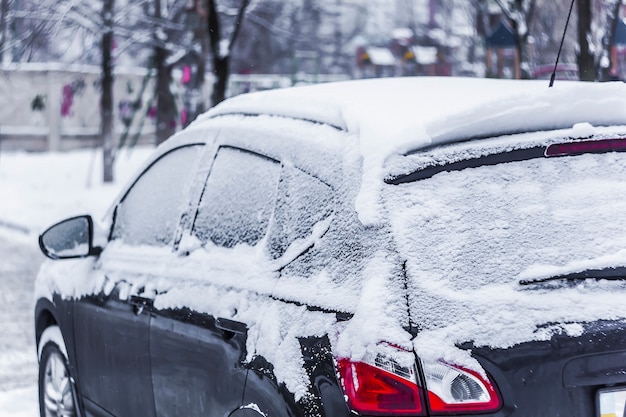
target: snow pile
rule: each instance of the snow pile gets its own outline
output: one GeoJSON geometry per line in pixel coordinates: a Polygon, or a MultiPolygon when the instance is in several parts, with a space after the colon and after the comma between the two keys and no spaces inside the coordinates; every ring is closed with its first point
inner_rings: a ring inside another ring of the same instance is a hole
{"type": "Polygon", "coordinates": [[[34,387],[22,388],[17,390],[5,392],[0,392],[0,411],[5,415],[9,415],[13,417],[34,417],[39,416],[38,397],[37,386],[32,386],[34,387]]]}

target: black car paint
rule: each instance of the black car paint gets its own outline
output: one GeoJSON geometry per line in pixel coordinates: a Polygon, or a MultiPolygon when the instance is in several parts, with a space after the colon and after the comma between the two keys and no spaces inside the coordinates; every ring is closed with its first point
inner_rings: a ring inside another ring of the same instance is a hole
{"type": "Polygon", "coordinates": [[[152,384],[154,391],[157,415],[172,417],[183,415],[227,415],[240,406],[247,372],[244,368],[246,333],[239,333],[219,328],[214,317],[184,308],[163,310],[153,309],[150,330],[150,353],[152,360],[152,384]]]}
{"type": "MultiPolygon", "coordinates": [[[[623,321],[604,321],[584,324],[584,333],[576,337],[555,330],[550,340],[529,342],[504,349],[474,346],[470,343],[460,346],[471,352],[495,382],[503,401],[503,406],[498,412],[488,415],[495,417],[581,417],[594,416],[596,412],[596,396],[599,389],[626,385],[626,339],[623,321]]],[[[352,415],[345,402],[335,371],[330,342],[327,337],[300,338],[302,356],[309,381],[309,393],[297,401],[284,385],[276,380],[271,364],[258,355],[246,364],[245,334],[216,328],[215,318],[184,309],[158,311],[151,306],[145,306],[150,315],[195,327],[195,333],[200,339],[215,338],[215,347],[223,352],[225,345],[230,347],[229,364],[210,369],[203,365],[210,349],[200,346],[190,356],[187,370],[195,371],[200,385],[216,381],[236,380],[242,389],[231,391],[229,402],[203,396],[205,410],[199,408],[191,412],[185,411],[185,415],[229,415],[240,417],[258,416],[256,408],[245,408],[253,403],[265,415],[278,417],[301,416],[322,416],[331,417],[352,415]]],[[[190,404],[177,402],[175,398],[188,398],[195,385],[188,380],[177,379],[179,391],[168,391],[168,387],[157,383],[175,375],[169,374],[179,363],[165,361],[160,369],[164,371],[148,385],[155,388],[155,398],[173,400],[169,408],[165,401],[159,404],[157,415],[169,416],[182,415],[179,406],[190,404]]],[[[54,306],[48,301],[40,301],[37,306],[37,318],[50,313],[71,315],[76,303],[56,297],[54,306]]],[[[176,332],[171,332],[158,355],[161,361],[169,355],[184,358],[175,342],[176,332]]],[[[76,358],[73,343],[75,332],[67,326],[62,329],[67,344],[71,371],[76,373],[76,358]]],[[[88,399],[84,401],[86,416],[112,416],[88,399]]],[[[78,380],[77,390],[83,399],[85,386],[78,380]]],[[[153,337],[163,337],[158,331],[153,337]]],[[[141,416],[150,415],[145,409],[141,416]]]]}
{"type": "Polygon", "coordinates": [[[118,286],[109,295],[101,293],[74,301],[74,335],[76,354],[77,379],[81,393],[93,412],[99,408],[113,415],[123,416],[140,415],[147,417],[155,416],[154,401],[151,381],[150,344],[150,313],[146,310],[139,312],[128,300],[122,299],[118,286]],[[137,398],[145,399],[141,403],[137,398]]]}
{"type": "MultiPolygon", "coordinates": [[[[62,328],[68,351],[70,371],[76,380],[79,406],[84,417],[161,416],[210,416],[215,415],[247,417],[258,414],[256,407],[264,414],[278,417],[301,416],[351,416],[336,377],[330,342],[327,337],[300,339],[306,370],[311,382],[309,394],[298,401],[274,375],[272,365],[259,355],[246,364],[246,339],[245,324],[230,320],[217,318],[185,308],[158,310],[146,301],[140,311],[130,301],[123,313],[114,315],[120,319],[149,321],[150,345],[135,353],[152,363],[151,377],[147,376],[144,369],[130,369],[142,365],[134,362],[137,358],[120,361],[123,366],[116,368],[100,361],[106,355],[113,342],[108,334],[114,326],[121,330],[119,319],[115,324],[110,319],[111,299],[119,298],[119,292],[115,289],[108,295],[87,296],[77,300],[63,299],[57,294],[54,305],[45,299],[38,302],[37,317],[60,312],[75,320],[53,320],[58,323],[73,323],[62,328]],[[107,323],[100,322],[96,325],[85,316],[92,314],[99,319],[106,318],[107,323]],[[138,373],[143,380],[129,379],[129,373],[138,373]],[[124,387],[106,379],[128,381],[124,387]],[[85,368],[90,371],[92,378],[84,373],[85,368]],[[77,352],[76,347],[82,345],[82,350],[77,352]],[[245,408],[253,403],[256,408],[245,408]],[[102,329],[96,332],[89,329],[102,329]]],[[[138,336],[137,330],[125,329],[123,336],[138,336]]],[[[41,319],[38,334],[49,324],[41,319]]],[[[127,356],[129,350],[119,350],[127,356]]],[[[344,313],[336,313],[343,319],[344,313]]]]}
{"type": "Polygon", "coordinates": [[[553,335],[549,340],[528,342],[503,349],[494,349],[487,347],[474,347],[470,342],[464,345],[481,364],[497,384],[503,398],[504,406],[494,417],[516,416],[535,417],[547,416],[562,417],[589,417],[597,415],[596,404],[596,395],[600,389],[608,387],[626,386],[626,338],[624,331],[626,325],[625,321],[601,321],[589,323],[579,323],[583,328],[582,335],[572,336],[558,326],[546,323],[545,328],[552,327],[553,335]]]}

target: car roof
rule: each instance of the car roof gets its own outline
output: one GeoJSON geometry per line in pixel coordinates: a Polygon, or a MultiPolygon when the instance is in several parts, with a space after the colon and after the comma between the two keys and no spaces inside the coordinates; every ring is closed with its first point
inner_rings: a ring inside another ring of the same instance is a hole
{"type": "Polygon", "coordinates": [[[361,148],[375,148],[377,152],[394,153],[398,151],[418,150],[440,144],[515,133],[569,128],[580,122],[586,122],[595,126],[626,125],[626,85],[620,82],[608,83],[559,82],[551,89],[545,81],[529,81],[444,77],[405,77],[397,78],[350,81],[259,92],[237,96],[222,103],[199,118],[197,124],[221,116],[238,114],[280,116],[327,124],[350,133],[358,134],[361,148]]]}
{"type": "MultiPolygon", "coordinates": [[[[363,224],[377,224],[383,220],[380,195],[384,182],[391,172],[403,173],[386,163],[393,158],[457,142],[470,143],[480,148],[487,142],[478,139],[500,137],[502,147],[515,146],[521,137],[508,134],[543,132],[557,130],[560,137],[569,137],[568,129],[580,139],[580,124],[586,125],[583,131],[595,134],[598,126],[621,126],[620,131],[626,126],[626,84],[620,82],[594,83],[563,81],[550,88],[545,81],[529,80],[510,80],[444,77],[403,77],[349,81],[272,90],[245,94],[226,100],[199,117],[187,129],[183,136],[223,128],[228,125],[256,127],[262,126],[280,130],[286,124],[277,119],[303,120],[334,128],[345,133],[346,141],[341,146],[345,157],[353,161],[360,161],[360,189],[354,205],[363,224]]],[[[294,141],[301,141],[297,130],[293,130],[294,141]]]]}

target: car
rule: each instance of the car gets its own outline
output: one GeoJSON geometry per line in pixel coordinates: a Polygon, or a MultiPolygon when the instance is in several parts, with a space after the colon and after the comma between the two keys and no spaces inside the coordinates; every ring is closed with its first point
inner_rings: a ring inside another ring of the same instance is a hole
{"type": "Polygon", "coordinates": [[[580,80],[578,65],[576,64],[564,63],[556,66],[556,69],[554,64],[540,65],[537,66],[532,73],[531,78],[534,79],[538,79],[549,80],[553,72],[555,73],[555,80],[580,80]]]}
{"type": "Polygon", "coordinates": [[[39,244],[47,258],[36,279],[34,320],[39,363],[39,397],[41,416],[219,416],[228,417],[481,415],[494,417],[623,416],[626,397],[626,86],[621,83],[557,82],[553,88],[536,81],[419,77],[338,82],[240,95],[221,103],[158,147],[100,220],[86,214],[59,221],[40,235],[39,244]]]}

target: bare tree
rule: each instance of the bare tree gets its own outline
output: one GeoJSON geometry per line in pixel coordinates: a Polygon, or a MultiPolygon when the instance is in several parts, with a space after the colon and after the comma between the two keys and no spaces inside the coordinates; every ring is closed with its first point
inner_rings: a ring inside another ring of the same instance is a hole
{"type": "Polygon", "coordinates": [[[211,49],[214,77],[213,89],[211,95],[211,106],[214,106],[225,99],[227,83],[230,71],[229,66],[232,51],[241,27],[246,10],[251,0],[242,0],[237,10],[236,17],[229,37],[222,38],[221,21],[216,4],[216,0],[208,0],[207,19],[207,28],[209,36],[209,43],[211,49]]]}
{"type": "Polygon", "coordinates": [[[103,182],[113,182],[113,129],[114,125],[113,112],[113,67],[112,56],[113,38],[114,0],[104,0],[102,10],[102,19],[104,30],[102,37],[102,92],[101,98],[102,102],[101,117],[101,136],[103,151],[103,182]]]}
{"type": "Polygon", "coordinates": [[[519,55],[519,70],[522,78],[531,78],[531,71],[529,47],[528,43],[529,37],[529,30],[535,11],[536,0],[496,0],[505,15],[509,20],[513,29],[516,43],[516,48],[519,55]]]}
{"type": "Polygon", "coordinates": [[[592,11],[591,6],[591,0],[577,0],[577,11],[578,21],[577,25],[578,33],[578,44],[579,48],[577,59],[580,80],[585,81],[595,81],[595,68],[594,57],[590,49],[591,33],[592,11]]]}
{"type": "Polygon", "coordinates": [[[5,45],[7,44],[7,33],[8,33],[7,29],[9,6],[9,0],[0,0],[0,65],[3,61],[5,49],[5,45]]]}
{"type": "Polygon", "coordinates": [[[622,4],[622,0],[604,0],[605,11],[604,28],[604,34],[602,38],[601,47],[597,62],[597,80],[602,81],[607,81],[610,79],[611,57],[610,51],[615,33],[622,4]]]}
{"type": "Polygon", "coordinates": [[[158,22],[163,20],[163,14],[161,0],[154,0],[154,20],[155,24],[153,28],[154,44],[154,49],[153,64],[156,71],[156,83],[155,87],[156,107],[156,144],[161,143],[170,137],[176,130],[176,109],[170,86],[172,78],[172,66],[167,64],[167,59],[171,52],[167,47],[168,35],[162,28],[158,26],[158,22]]]}

